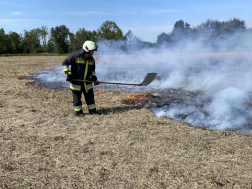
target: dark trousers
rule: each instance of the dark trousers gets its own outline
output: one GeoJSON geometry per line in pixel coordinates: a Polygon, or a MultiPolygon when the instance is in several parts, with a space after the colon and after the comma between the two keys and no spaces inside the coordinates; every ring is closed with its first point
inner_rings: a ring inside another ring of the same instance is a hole
{"type": "Polygon", "coordinates": [[[87,94],[83,85],[81,88],[81,91],[72,90],[73,100],[73,104],[75,111],[75,112],[82,113],[82,105],[81,96],[83,92],[86,103],[88,107],[89,113],[94,113],[96,112],[96,108],[95,105],[93,89],[88,90],[88,92],[87,94]]]}

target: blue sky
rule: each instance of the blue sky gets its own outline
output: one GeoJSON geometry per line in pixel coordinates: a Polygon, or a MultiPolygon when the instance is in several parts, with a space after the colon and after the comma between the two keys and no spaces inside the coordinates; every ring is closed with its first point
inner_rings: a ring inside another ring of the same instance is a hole
{"type": "Polygon", "coordinates": [[[113,21],[123,30],[124,34],[129,30],[132,30],[134,35],[145,41],[156,42],[157,36],[163,32],[170,33],[175,22],[182,19],[194,27],[207,19],[216,19],[220,21],[225,21],[235,17],[246,21],[247,27],[252,27],[252,0],[192,0],[188,1],[184,0],[171,1],[157,0],[140,0],[136,1],[130,0],[125,1],[121,0],[113,0],[101,1],[91,0],[87,1],[83,0],[45,0],[41,1],[31,0],[20,1],[16,0],[8,1],[4,0],[0,0],[0,28],[4,29],[7,34],[10,30],[19,33],[23,33],[24,29],[29,30],[43,26],[47,26],[49,29],[56,26],[65,25],[74,33],[80,28],[84,28],[87,30],[97,30],[105,20],[113,21]]]}

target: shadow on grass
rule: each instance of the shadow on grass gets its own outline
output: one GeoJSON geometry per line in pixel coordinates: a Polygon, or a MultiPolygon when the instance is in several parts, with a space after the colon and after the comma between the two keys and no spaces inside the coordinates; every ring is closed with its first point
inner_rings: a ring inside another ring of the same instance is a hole
{"type": "Polygon", "coordinates": [[[132,110],[137,109],[137,110],[141,109],[140,107],[126,106],[119,106],[119,107],[103,108],[98,109],[97,112],[98,112],[104,115],[113,114],[121,113],[126,112],[130,110],[132,110]]]}

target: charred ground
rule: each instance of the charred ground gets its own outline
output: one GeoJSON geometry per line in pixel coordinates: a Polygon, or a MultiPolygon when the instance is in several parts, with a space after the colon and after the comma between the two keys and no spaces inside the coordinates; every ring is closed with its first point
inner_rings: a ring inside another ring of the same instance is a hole
{"type": "MultiPolygon", "coordinates": [[[[189,119],[197,112],[207,118],[211,116],[206,108],[212,101],[217,87],[217,91],[223,89],[230,87],[237,87],[237,81],[242,81],[243,75],[240,74],[246,73],[246,70],[251,70],[251,63],[250,58],[233,57],[229,58],[213,58],[209,57],[205,58],[200,57],[188,62],[186,66],[183,65],[186,60],[180,59],[177,64],[183,63],[180,66],[176,65],[170,66],[166,63],[159,63],[157,68],[147,64],[144,66],[139,63],[139,65],[134,65],[134,69],[138,74],[136,75],[143,75],[149,71],[149,70],[157,72],[158,74],[154,81],[154,85],[150,85],[147,87],[136,87],[121,85],[105,85],[101,84],[95,87],[95,91],[108,91],[106,92],[117,90],[121,92],[136,93],[124,99],[121,99],[121,102],[128,105],[136,107],[144,107],[151,110],[162,109],[167,112],[176,108],[179,109],[191,107],[191,111],[181,111],[172,117],[174,120],[186,122],[192,126],[197,126],[203,128],[213,128],[219,125],[208,124],[203,121],[199,123],[189,123],[187,119],[193,120],[197,118],[189,119]],[[179,71],[180,77],[177,82],[175,81],[172,86],[177,88],[166,87],[164,84],[173,73],[179,71]],[[202,90],[194,90],[194,88],[197,84],[193,86],[190,84],[196,81],[199,82],[200,78],[202,78],[202,83],[198,83],[202,90]],[[208,86],[212,82],[216,82],[215,80],[219,81],[213,85],[213,88],[208,86]],[[206,81],[204,74],[209,75],[209,77],[206,81]],[[180,81],[182,77],[184,81],[180,81]]],[[[68,83],[64,81],[65,79],[62,72],[62,68],[45,68],[39,73],[35,73],[25,78],[21,74],[19,79],[27,79],[26,86],[47,90],[64,90],[68,88],[68,83]],[[61,77],[62,79],[55,79],[50,80],[50,78],[58,78],[61,77]]],[[[233,106],[231,101],[229,102],[232,113],[231,117],[235,117],[239,116],[245,118],[247,121],[239,125],[234,123],[233,125],[221,130],[248,131],[252,131],[252,119],[251,115],[252,105],[252,93],[250,91],[247,99],[243,102],[242,106],[233,106]]],[[[109,64],[99,65],[100,70],[104,70],[105,74],[99,74],[102,81],[112,81],[116,82],[120,81],[125,82],[128,78],[132,78],[132,74],[129,73],[129,67],[133,67],[132,62],[130,66],[123,64],[112,66],[109,64]],[[112,70],[107,73],[106,70],[112,70]]],[[[224,107],[226,102],[222,102],[224,107]]],[[[236,99],[231,100],[235,103],[236,99]]],[[[168,114],[166,117],[169,118],[168,114]]]]}

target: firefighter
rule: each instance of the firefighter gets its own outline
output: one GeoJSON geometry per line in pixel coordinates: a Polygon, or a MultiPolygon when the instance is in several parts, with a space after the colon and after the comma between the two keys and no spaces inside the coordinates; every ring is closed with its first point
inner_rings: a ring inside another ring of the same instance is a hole
{"type": "Polygon", "coordinates": [[[81,96],[83,92],[85,99],[90,115],[91,114],[95,114],[99,115],[101,114],[96,111],[96,108],[94,98],[93,87],[93,83],[89,82],[81,82],[71,81],[74,79],[88,80],[92,81],[96,81],[98,82],[95,71],[95,61],[93,57],[93,54],[95,50],[96,52],[98,47],[94,42],[90,41],[85,41],[83,45],[83,48],[79,50],[75,53],[73,54],[63,61],[62,66],[63,64],[63,69],[67,78],[66,80],[70,82],[70,86],[68,87],[72,90],[73,100],[73,104],[75,112],[75,115],[79,117],[83,117],[82,105],[81,96]],[[70,71],[69,66],[71,66],[71,70],[70,71]]]}

